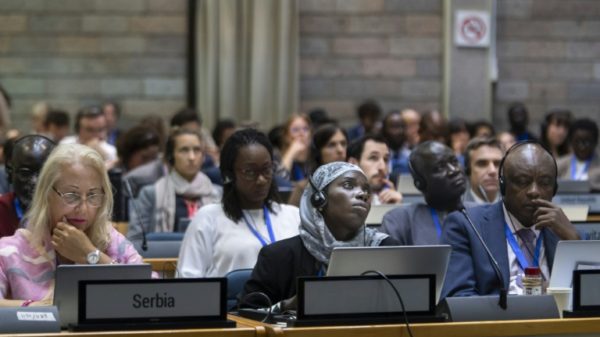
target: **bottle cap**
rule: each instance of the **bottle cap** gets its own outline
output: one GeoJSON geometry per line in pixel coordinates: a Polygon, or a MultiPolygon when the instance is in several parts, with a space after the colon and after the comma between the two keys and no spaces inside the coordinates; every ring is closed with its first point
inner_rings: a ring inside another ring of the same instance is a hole
{"type": "Polygon", "coordinates": [[[538,267],[529,267],[525,268],[525,275],[528,276],[540,276],[541,274],[541,269],[538,267]]]}

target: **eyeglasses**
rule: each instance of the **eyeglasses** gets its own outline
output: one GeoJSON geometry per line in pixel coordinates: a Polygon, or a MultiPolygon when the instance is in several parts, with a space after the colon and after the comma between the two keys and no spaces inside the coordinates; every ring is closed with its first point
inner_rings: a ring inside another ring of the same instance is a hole
{"type": "Polygon", "coordinates": [[[105,194],[103,193],[95,193],[87,195],[84,199],[79,194],[70,192],[64,193],[59,192],[54,186],[52,188],[61,198],[65,204],[71,207],[76,207],[80,205],[84,200],[88,206],[93,208],[97,208],[101,206],[103,202],[105,194]]]}
{"type": "Polygon", "coordinates": [[[16,170],[15,171],[15,177],[17,177],[23,180],[27,180],[31,179],[36,176],[39,172],[40,171],[35,171],[28,168],[23,167],[16,170]]]}
{"type": "Polygon", "coordinates": [[[262,176],[267,179],[271,179],[274,173],[276,167],[270,166],[259,169],[241,169],[240,172],[242,177],[246,180],[251,181],[255,181],[260,176],[258,175],[262,176]]]}

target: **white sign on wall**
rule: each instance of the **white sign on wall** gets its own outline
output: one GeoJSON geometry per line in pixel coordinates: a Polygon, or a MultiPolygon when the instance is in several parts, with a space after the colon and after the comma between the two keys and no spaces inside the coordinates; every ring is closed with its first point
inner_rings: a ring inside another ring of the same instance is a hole
{"type": "Polygon", "coordinates": [[[490,17],[489,12],[483,11],[461,10],[455,12],[455,19],[454,40],[456,45],[460,47],[471,47],[482,48],[489,47],[490,41],[490,17]]]}

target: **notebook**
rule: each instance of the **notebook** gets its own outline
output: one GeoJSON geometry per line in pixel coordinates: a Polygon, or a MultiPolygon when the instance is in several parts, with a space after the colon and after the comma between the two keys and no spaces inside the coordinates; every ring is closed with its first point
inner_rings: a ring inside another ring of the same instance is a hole
{"type": "Polygon", "coordinates": [[[391,246],[369,247],[336,247],[332,252],[327,272],[327,276],[347,276],[360,275],[366,271],[375,270],[387,275],[413,275],[434,274],[436,277],[436,296],[435,303],[437,304],[439,300],[446,273],[451,251],[451,246],[447,245],[430,245],[428,246],[391,246]]]}
{"type": "Polygon", "coordinates": [[[108,280],[131,279],[150,279],[152,271],[150,264],[132,264],[128,265],[122,264],[110,264],[106,265],[59,265],[56,270],[55,286],[54,293],[54,305],[58,307],[59,315],[61,323],[61,327],[66,328],[70,324],[76,324],[78,311],[78,282],[82,280],[108,280]]]}

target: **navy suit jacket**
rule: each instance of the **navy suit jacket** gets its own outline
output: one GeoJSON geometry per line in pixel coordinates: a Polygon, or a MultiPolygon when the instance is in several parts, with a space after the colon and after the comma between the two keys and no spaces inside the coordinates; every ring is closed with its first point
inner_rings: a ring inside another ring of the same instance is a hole
{"type": "MultiPolygon", "coordinates": [[[[499,293],[499,284],[491,262],[482,245],[463,214],[459,212],[452,212],[444,222],[441,242],[452,246],[452,251],[441,297],[456,296],[492,295],[499,293]]],[[[501,201],[496,203],[467,208],[468,213],[499,265],[505,288],[508,289],[510,277],[507,242],[504,229],[504,215],[501,201]]],[[[550,229],[543,229],[541,233],[545,249],[545,255],[549,269],[551,268],[557,244],[559,239],[550,229]]]]}

